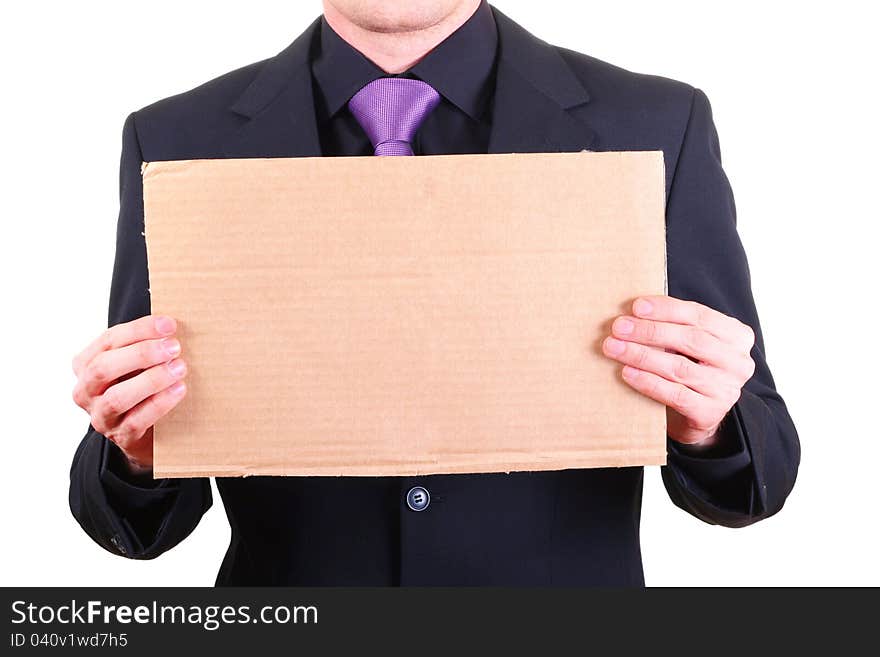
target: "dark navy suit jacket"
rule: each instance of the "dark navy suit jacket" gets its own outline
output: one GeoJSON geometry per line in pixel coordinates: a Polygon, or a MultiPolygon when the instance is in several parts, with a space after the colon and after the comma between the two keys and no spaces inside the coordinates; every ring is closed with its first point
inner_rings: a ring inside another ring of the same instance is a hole
{"type": "MultiPolygon", "coordinates": [[[[640,467],[553,472],[390,478],[217,478],[232,531],[231,542],[216,581],[220,584],[363,585],[643,585],[639,530],[643,472],[640,467]],[[427,510],[417,513],[406,508],[405,492],[418,483],[433,495],[427,510]]],[[[587,56],[543,43],[495,10],[500,45],[489,152],[544,152],[594,150],[663,150],[667,169],[668,294],[702,303],[748,323],[758,335],[753,355],[758,367],[722,427],[728,450],[699,456],[688,455],[671,442],[663,479],[673,502],[701,520],[736,528],[779,512],[794,483],[800,456],[797,434],[768,369],[745,256],[736,231],[734,202],[722,166],[709,104],[703,92],[671,80],[631,73],[587,56]]],[[[204,158],[321,156],[313,102],[308,50],[317,22],[276,57],[236,70],[186,93],[157,102],[130,115],[124,125],[121,167],[121,203],[109,314],[110,326],[150,314],[140,168],[142,161],[204,158]]],[[[70,507],[84,530],[106,550],[132,558],[150,559],[175,546],[192,531],[212,502],[209,479],[143,481],[122,475],[117,448],[90,427],[75,455],[71,471],[70,507]]]]}

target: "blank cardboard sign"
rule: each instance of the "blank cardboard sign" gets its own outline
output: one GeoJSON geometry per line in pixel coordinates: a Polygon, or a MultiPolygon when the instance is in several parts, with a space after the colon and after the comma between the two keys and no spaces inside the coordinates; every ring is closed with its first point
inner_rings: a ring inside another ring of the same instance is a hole
{"type": "Polygon", "coordinates": [[[153,312],[177,318],[190,391],[180,406],[155,426],[155,477],[266,475],[407,475],[547,470],[665,463],[665,408],[631,390],[620,379],[618,366],[600,354],[611,321],[638,295],[665,292],[664,170],[661,153],[584,153],[554,154],[203,160],[148,163],[144,168],[145,226],[153,312]]]}

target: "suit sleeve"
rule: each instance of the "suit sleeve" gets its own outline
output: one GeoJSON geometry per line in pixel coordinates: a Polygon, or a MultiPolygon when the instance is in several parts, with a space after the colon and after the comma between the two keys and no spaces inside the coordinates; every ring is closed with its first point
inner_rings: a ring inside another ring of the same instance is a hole
{"type": "Polygon", "coordinates": [[[753,297],[747,260],[736,227],[736,213],[731,189],[722,167],[719,143],[708,99],[700,90],[695,90],[688,123],[670,186],[667,207],[667,263],[669,295],[695,301],[737,318],[754,329],[757,339],[751,354],[757,366],[754,375],[745,385],[741,397],[720,426],[722,449],[702,454],[689,453],[670,439],[667,465],[662,470],[663,481],[674,504],[708,523],[734,527],[745,526],[779,512],[794,484],[800,460],[798,435],[768,367],[763,339],[753,297]]]}
{"type": "MultiPolygon", "coordinates": [[[[75,454],[70,473],[69,504],[74,517],[89,536],[100,545],[113,553],[136,559],[150,559],[173,547],[191,533],[212,502],[210,480],[205,478],[156,480],[130,475],[122,465],[122,454],[115,445],[89,426],[75,454]]],[[[149,284],[143,228],[143,209],[141,167],[142,156],[133,114],[125,121],[120,171],[120,211],[118,220],[116,250],[109,305],[109,327],[150,314],[149,284]]]]}

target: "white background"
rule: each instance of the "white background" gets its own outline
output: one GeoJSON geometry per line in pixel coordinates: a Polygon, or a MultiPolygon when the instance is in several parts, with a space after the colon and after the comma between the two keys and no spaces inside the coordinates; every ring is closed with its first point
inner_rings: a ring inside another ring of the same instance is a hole
{"type": "MultiPolygon", "coordinates": [[[[857,0],[718,3],[692,0],[610,2],[497,0],[497,6],[543,39],[639,71],[681,79],[705,90],[713,104],[727,170],[737,196],[741,234],[750,257],[755,295],[764,328],[769,362],[801,434],[803,457],[798,484],[781,514],[751,528],[732,530],[706,525],[673,507],[654,467],[647,473],[643,517],[643,559],[648,585],[879,585],[877,479],[880,439],[876,418],[880,316],[877,294],[878,132],[876,23],[867,16],[871,4],[857,0]]],[[[2,438],[0,584],[9,585],[212,585],[230,533],[218,498],[191,538],[153,562],[137,562],[116,557],[95,546],[70,516],[67,504],[68,467],[89,420],[71,401],[71,357],[104,328],[113,255],[121,127],[128,112],[283,49],[320,11],[319,1],[153,0],[146,2],[26,2],[6,6],[0,35],[2,102],[0,281],[2,288],[2,438]]]]}

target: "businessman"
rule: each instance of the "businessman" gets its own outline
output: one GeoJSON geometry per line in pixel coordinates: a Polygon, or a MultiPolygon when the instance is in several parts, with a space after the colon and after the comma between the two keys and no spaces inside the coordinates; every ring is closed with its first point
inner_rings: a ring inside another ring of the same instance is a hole
{"type": "MultiPolygon", "coordinates": [[[[733,527],[748,525],[779,512],[794,484],[800,456],[797,434],[768,369],[745,256],[736,230],[733,198],[721,164],[717,137],[706,95],[686,84],[630,72],[537,39],[497,10],[478,0],[324,0],[324,14],[278,56],[245,67],[132,113],[124,125],[117,246],[110,298],[109,328],[74,359],[76,402],[89,413],[91,424],[75,455],[71,471],[70,506],[81,527],[103,548],[130,558],[150,559],[175,546],[192,531],[212,502],[209,479],[152,479],[152,426],[186,395],[186,358],[175,335],[175,318],[150,315],[140,168],[142,161],[232,157],[407,156],[460,153],[663,150],[667,171],[668,296],[637,298],[628,314],[615,318],[602,349],[619,364],[623,381],[667,406],[669,457],[662,478],[673,502],[702,521],[733,527]]],[[[551,472],[384,478],[217,478],[233,534],[216,583],[232,585],[644,585],[639,536],[643,469],[623,468],[551,472]]]]}

